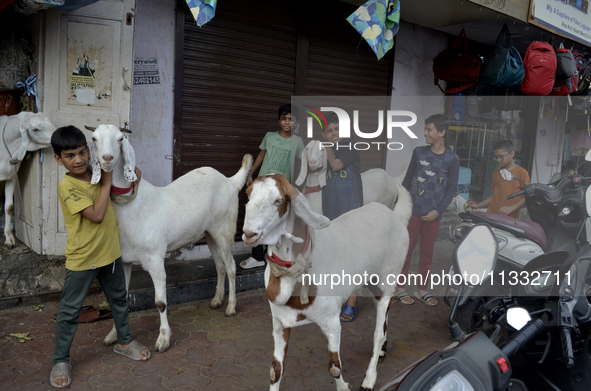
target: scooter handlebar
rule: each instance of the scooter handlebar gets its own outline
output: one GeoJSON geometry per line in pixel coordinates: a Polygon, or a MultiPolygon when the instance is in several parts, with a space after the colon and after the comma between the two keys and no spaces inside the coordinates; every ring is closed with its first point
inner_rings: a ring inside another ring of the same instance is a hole
{"type": "MultiPolygon", "coordinates": [[[[544,322],[540,319],[536,319],[535,321],[530,321],[526,326],[516,333],[501,346],[500,348],[505,355],[510,358],[518,351],[522,349],[525,345],[535,338],[543,329],[544,322]]],[[[572,345],[571,350],[572,352],[572,345]]]]}
{"type": "Polygon", "coordinates": [[[566,368],[569,369],[574,366],[574,356],[572,344],[571,334],[571,330],[564,326],[561,330],[561,340],[562,344],[563,356],[566,368]]]}
{"type": "Polygon", "coordinates": [[[519,196],[523,194],[525,194],[525,190],[521,190],[521,191],[514,193],[508,196],[507,199],[511,199],[519,196]]]}

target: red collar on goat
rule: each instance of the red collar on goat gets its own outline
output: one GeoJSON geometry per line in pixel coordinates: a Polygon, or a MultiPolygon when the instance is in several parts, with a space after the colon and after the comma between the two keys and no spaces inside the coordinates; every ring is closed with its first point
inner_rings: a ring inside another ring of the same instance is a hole
{"type": "Polygon", "coordinates": [[[133,188],[134,184],[132,182],[131,185],[129,188],[122,188],[114,186],[111,186],[110,192],[113,194],[119,194],[117,195],[125,194],[133,190],[133,188]]]}
{"type": "Polygon", "coordinates": [[[312,187],[306,187],[304,192],[304,196],[305,195],[318,192],[321,191],[321,186],[316,186],[312,187]]]}
{"type": "MultiPolygon", "coordinates": [[[[285,261],[280,258],[273,253],[269,256],[268,255],[269,260],[278,265],[282,267],[289,268],[294,265],[295,262],[291,262],[285,261]]],[[[302,250],[302,254],[305,254],[308,248],[308,246],[310,242],[310,237],[309,228],[306,224],[306,239],[304,249],[302,250]]]]}

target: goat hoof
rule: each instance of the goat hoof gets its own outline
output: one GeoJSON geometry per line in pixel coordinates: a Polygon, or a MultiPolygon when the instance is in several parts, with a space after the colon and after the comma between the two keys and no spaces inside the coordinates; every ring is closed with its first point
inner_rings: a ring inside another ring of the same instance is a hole
{"type": "Polygon", "coordinates": [[[6,247],[9,247],[7,248],[12,249],[15,245],[15,241],[10,239],[7,239],[5,242],[6,247]]]}
{"type": "Polygon", "coordinates": [[[371,389],[363,387],[364,386],[360,386],[360,389],[358,390],[363,391],[372,391],[375,389],[371,388],[371,389]]]}
{"type": "Polygon", "coordinates": [[[386,354],[385,353],[378,358],[378,363],[382,363],[386,358],[386,354]]]}
{"type": "Polygon", "coordinates": [[[223,301],[222,300],[218,300],[215,298],[210,302],[210,306],[212,309],[216,309],[220,307],[223,303],[223,301]]]}
{"type": "Polygon", "coordinates": [[[155,351],[157,351],[163,353],[167,351],[170,345],[170,341],[169,340],[167,341],[164,337],[160,336],[156,342],[155,347],[155,351]]]}
{"type": "Polygon", "coordinates": [[[228,317],[236,315],[236,313],[237,313],[235,309],[233,310],[229,310],[227,309],[225,313],[226,316],[228,317]]]}
{"type": "Polygon", "coordinates": [[[112,329],[103,341],[103,345],[105,346],[109,346],[113,344],[117,341],[117,333],[115,329],[112,329]]]}

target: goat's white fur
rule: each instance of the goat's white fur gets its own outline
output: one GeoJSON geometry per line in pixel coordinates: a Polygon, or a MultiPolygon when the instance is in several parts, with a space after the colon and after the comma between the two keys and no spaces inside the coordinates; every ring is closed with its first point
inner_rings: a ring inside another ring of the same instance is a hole
{"type": "Polygon", "coordinates": [[[302,153],[302,157],[300,173],[294,184],[300,186],[306,179],[306,187],[311,188],[320,186],[320,191],[310,193],[305,195],[312,210],[322,215],[322,187],[326,186],[327,158],[327,153],[320,141],[316,140],[311,140],[306,146],[302,153]]]}
{"type": "MultiPolygon", "coordinates": [[[[252,163],[252,155],[245,155],[239,172],[229,179],[209,166],[196,169],[182,176],[166,187],[159,188],[142,179],[137,189],[137,196],[132,202],[124,204],[114,202],[120,229],[120,241],[127,289],[129,285],[132,262],[138,262],[149,272],[154,284],[156,305],[160,312],[161,327],[155,350],[163,352],[169,348],[171,332],[166,315],[166,277],[164,265],[165,254],[196,242],[205,236],[216,266],[218,279],[215,297],[211,301],[211,308],[219,308],[223,301],[225,276],[228,275],[229,293],[226,316],[234,315],[236,303],[235,286],[236,265],[231,251],[235,233],[238,209],[238,192],[244,185],[252,163]]],[[[105,171],[113,169],[113,186],[127,188],[136,178],[134,171],[135,161],[133,149],[118,128],[113,125],[100,125],[93,133],[91,145],[91,160],[99,160],[100,166],[92,163],[93,168],[100,167],[105,171]]],[[[105,345],[116,342],[116,332],[114,327],[105,339],[105,345]]],[[[100,179],[100,172],[93,175],[92,184],[100,179]]]]}
{"type": "MultiPolygon", "coordinates": [[[[289,185],[283,176],[272,175],[257,179],[247,191],[250,195],[243,230],[243,239],[248,246],[268,244],[272,252],[285,261],[293,260],[293,242],[283,233],[293,232],[295,226],[303,221],[315,230],[315,245],[311,252],[312,265],[308,272],[317,283],[326,274],[349,275],[378,274],[383,285],[379,285],[380,297],[377,301],[377,315],[372,356],[362,386],[369,390],[373,389],[376,381],[378,359],[385,354],[387,311],[395,290],[395,285],[386,283],[388,275],[399,275],[407,253],[409,243],[407,226],[412,210],[410,195],[400,184],[396,183],[399,200],[393,211],[381,204],[373,203],[351,211],[330,222],[327,218],[314,212],[303,195],[289,185]],[[292,194],[285,194],[284,188],[289,188],[292,194]],[[284,214],[280,216],[281,208],[287,208],[284,214]]],[[[265,272],[265,282],[273,319],[273,335],[275,344],[273,365],[271,369],[271,391],[277,391],[284,371],[284,364],[290,328],[314,322],[319,325],[328,340],[328,348],[330,352],[329,371],[336,380],[337,391],[349,390],[350,385],[343,380],[339,353],[341,324],[339,318],[341,306],[351,294],[361,287],[349,283],[338,285],[331,290],[330,284],[313,286],[310,291],[310,305],[296,307],[300,297],[292,297],[294,288],[299,284],[290,276],[274,277],[268,265],[265,272]]]]}
{"type": "MultiPolygon", "coordinates": [[[[361,173],[363,192],[364,205],[374,202],[378,202],[392,209],[394,208],[398,193],[395,181],[402,183],[407,170],[407,165],[404,164],[402,173],[396,178],[392,177],[384,169],[371,169],[361,173]]],[[[306,186],[311,187],[320,186],[322,189],[326,184],[326,179],[327,161],[326,152],[321,142],[317,140],[313,140],[308,143],[303,152],[300,173],[294,184],[300,186],[306,179],[306,186]]],[[[322,190],[317,192],[306,194],[309,203],[312,210],[320,214],[323,214],[322,205],[322,190]]]]}
{"type": "Polygon", "coordinates": [[[43,113],[22,112],[16,115],[0,117],[0,131],[2,131],[2,142],[0,142],[0,180],[5,180],[5,201],[4,205],[5,213],[5,218],[4,233],[6,240],[5,244],[11,249],[17,242],[12,232],[11,225],[13,206],[13,198],[17,180],[16,175],[21,163],[24,158],[27,151],[35,151],[40,149],[50,147],[51,135],[55,131],[55,127],[43,113]]]}

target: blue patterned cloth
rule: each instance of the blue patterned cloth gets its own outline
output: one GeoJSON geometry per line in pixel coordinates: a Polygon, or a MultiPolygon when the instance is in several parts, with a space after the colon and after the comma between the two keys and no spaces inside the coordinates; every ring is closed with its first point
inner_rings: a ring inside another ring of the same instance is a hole
{"type": "Polygon", "coordinates": [[[196,23],[200,27],[207,23],[215,16],[215,12],[217,5],[217,0],[185,0],[191,11],[196,23]]]}
{"type": "Polygon", "coordinates": [[[369,0],[346,19],[363,37],[368,42],[372,49],[380,60],[393,46],[394,42],[394,37],[398,32],[400,16],[400,5],[399,0],[369,0]]]}

